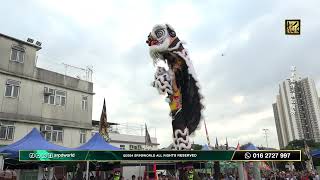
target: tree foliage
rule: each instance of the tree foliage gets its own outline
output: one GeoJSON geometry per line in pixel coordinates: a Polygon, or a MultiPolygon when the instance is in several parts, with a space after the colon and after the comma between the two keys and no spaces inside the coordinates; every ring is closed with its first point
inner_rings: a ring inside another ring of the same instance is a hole
{"type": "Polygon", "coordinates": [[[290,141],[288,144],[284,149],[295,150],[297,150],[304,149],[305,145],[305,141],[306,143],[310,148],[311,149],[319,149],[320,147],[320,143],[318,143],[313,140],[292,140],[294,141],[290,141]]]}
{"type": "Polygon", "coordinates": [[[194,150],[201,150],[202,149],[202,145],[196,144],[192,144],[192,147],[190,147],[194,150]]]}
{"type": "MultiPolygon", "coordinates": [[[[294,164],[296,168],[301,169],[301,170],[305,168],[305,164],[304,162],[309,159],[308,158],[306,155],[305,150],[305,142],[309,147],[310,151],[318,149],[320,149],[320,143],[316,142],[313,140],[306,140],[302,139],[304,140],[294,140],[289,142],[288,145],[282,150],[301,150],[301,162],[295,162],[295,164],[294,164]]],[[[320,159],[318,158],[313,157],[313,162],[315,166],[319,166],[320,164],[320,159]]]]}

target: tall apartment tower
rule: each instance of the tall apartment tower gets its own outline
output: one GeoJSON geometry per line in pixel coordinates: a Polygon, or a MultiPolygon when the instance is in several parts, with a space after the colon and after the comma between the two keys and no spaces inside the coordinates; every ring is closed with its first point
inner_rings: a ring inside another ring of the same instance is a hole
{"type": "Polygon", "coordinates": [[[318,96],[315,84],[313,80],[309,77],[303,78],[297,77],[295,71],[295,67],[292,67],[292,73],[291,78],[286,80],[279,85],[279,94],[276,98],[276,103],[273,104],[273,109],[279,144],[280,148],[286,147],[290,141],[298,139],[302,139],[313,140],[320,143],[320,132],[319,128],[320,122],[320,105],[318,96]]]}

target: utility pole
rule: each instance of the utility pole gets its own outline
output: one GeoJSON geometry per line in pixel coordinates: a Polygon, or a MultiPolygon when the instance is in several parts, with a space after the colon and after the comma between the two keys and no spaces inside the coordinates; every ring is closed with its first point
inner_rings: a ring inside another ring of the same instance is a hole
{"type": "MultiPolygon", "coordinates": [[[[266,148],[270,148],[268,146],[268,137],[269,129],[265,128],[261,130],[265,131],[264,132],[266,141],[266,148]]],[[[272,170],[274,170],[274,163],[272,160],[271,164],[272,166],[272,170]]]]}
{"type": "Polygon", "coordinates": [[[265,131],[264,132],[266,141],[266,146],[268,149],[268,135],[269,129],[265,128],[261,130],[265,131]]]}

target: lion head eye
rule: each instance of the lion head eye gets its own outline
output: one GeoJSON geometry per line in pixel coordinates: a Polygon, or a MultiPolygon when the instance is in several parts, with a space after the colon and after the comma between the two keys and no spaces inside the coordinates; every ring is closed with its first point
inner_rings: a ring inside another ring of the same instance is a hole
{"type": "Polygon", "coordinates": [[[160,38],[164,36],[165,34],[165,30],[163,29],[159,29],[155,31],[155,34],[157,38],[160,38]]]}

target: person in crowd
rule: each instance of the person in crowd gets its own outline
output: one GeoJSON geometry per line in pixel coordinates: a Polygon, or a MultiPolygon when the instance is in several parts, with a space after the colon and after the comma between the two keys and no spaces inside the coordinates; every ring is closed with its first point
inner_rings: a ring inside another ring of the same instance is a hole
{"type": "Polygon", "coordinates": [[[319,177],[319,176],[318,172],[315,172],[315,175],[313,180],[320,180],[319,177]]]}

